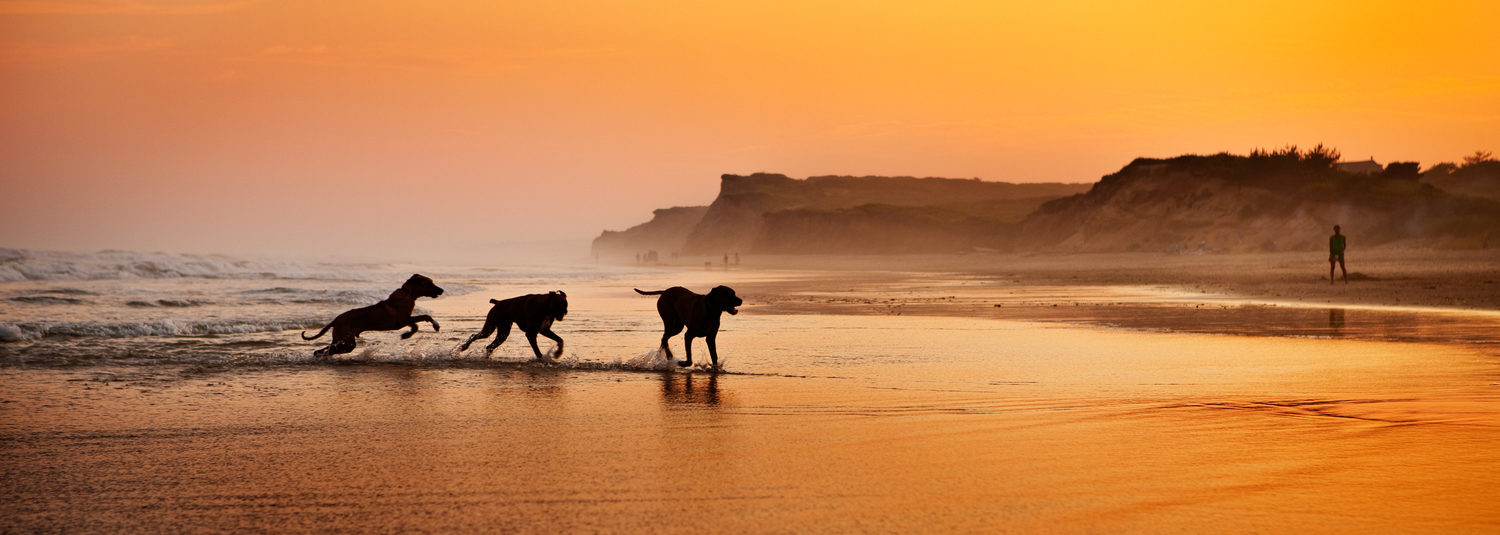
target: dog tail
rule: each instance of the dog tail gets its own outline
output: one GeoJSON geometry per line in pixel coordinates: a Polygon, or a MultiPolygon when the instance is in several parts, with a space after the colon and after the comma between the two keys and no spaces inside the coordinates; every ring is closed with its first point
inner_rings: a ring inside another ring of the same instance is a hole
{"type": "Polygon", "coordinates": [[[500,304],[501,301],[494,299],[490,299],[489,302],[493,304],[500,304]]]}
{"type": "Polygon", "coordinates": [[[659,295],[663,294],[667,290],[651,291],[643,291],[639,289],[635,289],[636,292],[642,295],[659,295]]]}
{"type": "Polygon", "coordinates": [[[301,332],[301,337],[305,340],[312,340],[316,339],[320,337],[328,331],[332,327],[332,322],[331,322],[315,335],[309,338],[306,334],[305,331],[301,332]]]}

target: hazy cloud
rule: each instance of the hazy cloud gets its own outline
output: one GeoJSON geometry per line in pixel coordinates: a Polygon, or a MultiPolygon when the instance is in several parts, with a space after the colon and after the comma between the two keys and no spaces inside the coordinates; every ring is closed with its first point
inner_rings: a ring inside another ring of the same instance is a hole
{"type": "Polygon", "coordinates": [[[223,2],[121,0],[0,0],[0,15],[33,14],[95,15],[102,14],[128,14],[132,13],[173,15],[217,13],[238,10],[256,2],[249,0],[223,2]]]}
{"type": "Polygon", "coordinates": [[[0,43],[0,63],[10,63],[112,59],[122,54],[137,53],[165,49],[173,46],[174,41],[169,38],[142,38],[135,35],[128,38],[113,40],[88,40],[79,42],[54,44],[31,41],[16,43],[0,43]]]}
{"type": "Polygon", "coordinates": [[[241,61],[327,65],[346,65],[425,70],[435,70],[478,75],[493,75],[524,69],[530,62],[563,59],[591,59],[617,57],[624,53],[619,49],[608,47],[572,47],[505,49],[432,46],[401,44],[366,46],[335,46],[320,44],[311,46],[276,45],[267,47],[254,54],[237,58],[241,61]]]}

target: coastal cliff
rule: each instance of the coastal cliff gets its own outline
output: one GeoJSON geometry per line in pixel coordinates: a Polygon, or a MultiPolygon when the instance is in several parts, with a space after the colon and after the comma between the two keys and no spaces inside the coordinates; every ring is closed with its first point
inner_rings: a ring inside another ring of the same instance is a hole
{"type": "Polygon", "coordinates": [[[654,210],[652,220],[623,231],[605,231],[592,242],[591,253],[597,257],[611,256],[621,258],[630,257],[637,253],[652,251],[667,253],[680,250],[694,228],[708,210],[708,206],[693,206],[691,207],[676,207],[654,210]]]}
{"type": "Polygon", "coordinates": [[[798,180],[783,175],[762,173],[746,176],[723,174],[720,193],[689,236],[682,250],[691,254],[711,254],[734,251],[774,254],[822,252],[857,253],[954,252],[978,246],[970,237],[994,232],[983,220],[1019,222],[1016,211],[1028,212],[1042,201],[1087,190],[1088,184],[1019,184],[943,178],[822,176],[798,180]]]}
{"type": "Polygon", "coordinates": [[[1305,152],[1292,147],[1274,152],[1257,151],[1248,155],[1188,155],[1165,159],[1140,158],[1093,184],[1019,184],[936,178],[824,176],[797,180],[780,174],[722,175],[720,193],[710,206],[658,210],[653,221],[622,232],[605,231],[594,243],[595,253],[631,255],[648,250],[715,256],[728,252],[762,254],[903,254],[987,251],[1076,253],[1137,252],[1244,252],[1322,250],[1334,224],[1341,225],[1353,249],[1383,246],[1477,249],[1500,245],[1500,203],[1493,199],[1500,174],[1500,162],[1477,155],[1464,165],[1441,164],[1422,174],[1416,162],[1393,162],[1378,171],[1340,169],[1337,152],[1320,146],[1305,152]]]}
{"type": "Polygon", "coordinates": [[[1157,159],[1141,158],[1099,181],[1089,192],[1047,202],[1020,225],[1015,248],[1056,252],[1239,252],[1322,249],[1335,223],[1342,226],[1352,248],[1396,244],[1458,248],[1480,248],[1490,234],[1500,232],[1500,203],[1480,198],[1454,195],[1418,181],[1415,162],[1392,163],[1384,173],[1366,175],[1346,172],[1333,167],[1338,153],[1319,149],[1300,153],[1293,148],[1275,153],[1256,152],[1248,156],[1224,154],[1157,159]]]}
{"type": "Polygon", "coordinates": [[[969,203],[910,206],[871,204],[832,210],[806,208],[771,212],[763,216],[764,223],[750,250],[762,254],[903,254],[1009,250],[1013,245],[1018,224],[1044,202],[1058,197],[1048,196],[969,203]]]}

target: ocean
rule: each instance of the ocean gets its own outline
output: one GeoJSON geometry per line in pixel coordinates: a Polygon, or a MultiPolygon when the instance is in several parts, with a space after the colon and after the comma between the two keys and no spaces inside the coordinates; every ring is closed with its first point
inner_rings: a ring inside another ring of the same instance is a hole
{"type": "MultiPolygon", "coordinates": [[[[456,357],[448,348],[461,331],[477,331],[489,306],[487,300],[640,277],[648,270],[582,267],[411,266],[398,264],[255,261],[223,256],[109,251],[89,254],[23,251],[0,249],[0,364],[31,367],[184,365],[203,366],[315,362],[310,353],[329,342],[328,335],[314,342],[303,342],[295,333],[306,329],[312,334],[341,312],[382,301],[411,274],[420,272],[438,280],[445,291],[441,301],[419,300],[417,314],[432,313],[431,307],[443,308],[444,333],[434,333],[424,324],[424,335],[406,344],[391,333],[367,333],[356,359],[372,361],[456,357]],[[471,295],[489,288],[503,288],[506,294],[471,295]]],[[[574,314],[584,333],[637,327],[636,323],[612,324],[620,319],[574,314]]]]}

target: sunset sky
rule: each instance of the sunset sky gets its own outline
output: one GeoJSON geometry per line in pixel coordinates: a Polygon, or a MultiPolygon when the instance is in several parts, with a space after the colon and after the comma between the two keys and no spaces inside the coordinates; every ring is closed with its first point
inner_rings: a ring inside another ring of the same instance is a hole
{"type": "Polygon", "coordinates": [[[0,0],[0,247],[58,250],[118,249],[229,254],[339,254],[418,262],[511,242],[583,240],[646,221],[654,208],[710,203],[723,173],[779,172],[796,177],[830,174],[937,176],[1019,182],[1091,182],[1140,156],[1157,157],[1327,143],[1351,159],[1454,161],[1477,150],[1500,151],[1500,1],[1291,1],[833,2],[534,1],[404,2],[69,0],[0,0]]]}

